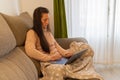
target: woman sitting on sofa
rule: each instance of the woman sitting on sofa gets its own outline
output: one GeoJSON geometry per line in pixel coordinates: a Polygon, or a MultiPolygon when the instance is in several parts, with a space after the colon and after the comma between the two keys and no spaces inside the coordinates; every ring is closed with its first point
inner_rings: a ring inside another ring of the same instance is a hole
{"type": "Polygon", "coordinates": [[[56,41],[53,36],[50,30],[49,23],[49,13],[48,9],[47,9],[43,7],[39,7],[34,10],[33,21],[33,28],[28,31],[27,33],[25,45],[25,49],[28,56],[30,56],[30,57],[40,61],[41,66],[41,70],[43,74],[43,78],[39,79],[42,80],[62,80],[66,77],[78,79],[98,80],[102,80],[101,76],[95,72],[92,64],[93,52],[91,48],[87,43],[77,42],[73,42],[70,44],[70,48],[66,50],[61,47],[56,41]],[[81,57],[72,63],[67,65],[57,63],[58,62],[57,61],[62,63],[62,62],[66,61],[67,57],[71,57],[74,53],[83,49],[86,49],[84,48],[88,48],[87,52],[81,57]],[[55,62],[57,62],[56,63],[52,63],[55,62]]]}

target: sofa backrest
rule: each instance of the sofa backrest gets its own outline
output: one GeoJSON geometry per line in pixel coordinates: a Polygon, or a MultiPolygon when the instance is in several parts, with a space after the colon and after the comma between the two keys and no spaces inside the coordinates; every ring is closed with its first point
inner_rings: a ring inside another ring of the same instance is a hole
{"type": "Polygon", "coordinates": [[[0,13],[0,57],[4,56],[6,54],[13,49],[16,45],[16,41],[14,36],[10,28],[9,27],[9,26],[2,16],[1,15],[0,13]]]}
{"type": "Polygon", "coordinates": [[[14,35],[16,40],[17,46],[22,46],[23,45],[25,41],[26,33],[28,30],[29,29],[33,26],[33,22],[31,17],[30,16],[27,12],[24,12],[22,13],[18,16],[11,16],[4,14],[2,14],[2,15],[7,22],[12,31],[14,35]]]}
{"type": "Polygon", "coordinates": [[[37,65],[34,65],[32,61],[26,56],[24,50],[23,52],[21,48],[20,47],[24,48],[23,47],[23,45],[25,41],[26,34],[28,30],[29,29],[33,26],[33,22],[32,19],[27,12],[23,12],[25,13],[22,13],[18,16],[11,16],[1,13],[0,14],[0,73],[1,77],[0,75],[0,80],[3,79],[1,80],[6,80],[10,79],[15,80],[13,79],[18,80],[38,80],[38,76],[35,66],[37,65]]]}
{"type": "Polygon", "coordinates": [[[28,29],[32,28],[33,24],[32,18],[30,16],[27,12],[24,12],[19,15],[17,16],[11,16],[1,13],[0,14],[0,57],[8,53],[14,48],[17,46],[21,46],[24,45],[26,34],[28,30],[28,29]]]}

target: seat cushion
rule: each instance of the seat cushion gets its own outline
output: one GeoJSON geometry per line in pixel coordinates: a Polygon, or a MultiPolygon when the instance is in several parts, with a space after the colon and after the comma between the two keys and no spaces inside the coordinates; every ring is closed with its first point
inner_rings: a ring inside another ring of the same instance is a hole
{"type": "MultiPolygon", "coordinates": [[[[41,68],[40,61],[32,58],[28,56],[32,61],[36,67],[38,74],[39,77],[42,77],[43,75],[41,71],[41,68]]],[[[19,47],[24,53],[25,51],[24,47],[20,46],[22,47],[19,47]]]]}
{"type": "Polygon", "coordinates": [[[30,16],[27,12],[23,12],[25,13],[22,13],[18,16],[11,16],[4,14],[1,15],[4,17],[11,29],[12,30],[17,42],[17,46],[20,46],[24,44],[25,40],[26,33],[30,27],[31,28],[33,26],[33,22],[31,17],[30,16]]]}
{"type": "Polygon", "coordinates": [[[12,51],[11,52],[11,53],[7,55],[2,58],[0,58],[0,80],[38,80],[37,70],[36,69],[33,63],[24,53],[21,49],[17,48],[16,48],[12,51]]]}
{"type": "Polygon", "coordinates": [[[9,53],[9,51],[11,51],[14,47],[15,49],[16,43],[16,41],[14,36],[10,28],[9,27],[9,26],[2,16],[1,15],[0,13],[0,57],[4,56],[4,55],[9,53]]]}

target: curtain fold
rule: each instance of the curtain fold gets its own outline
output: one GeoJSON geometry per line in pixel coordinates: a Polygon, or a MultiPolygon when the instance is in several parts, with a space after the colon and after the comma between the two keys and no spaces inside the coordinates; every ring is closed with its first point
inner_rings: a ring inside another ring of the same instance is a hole
{"type": "Polygon", "coordinates": [[[66,18],[65,8],[64,4],[64,0],[54,0],[54,34],[55,38],[67,38],[68,37],[67,33],[67,29],[66,18]]]}

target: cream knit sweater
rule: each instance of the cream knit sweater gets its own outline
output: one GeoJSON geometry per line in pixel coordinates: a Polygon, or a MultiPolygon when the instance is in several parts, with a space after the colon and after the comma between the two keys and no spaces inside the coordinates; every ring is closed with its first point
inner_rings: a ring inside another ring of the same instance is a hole
{"type": "Polygon", "coordinates": [[[50,53],[46,53],[46,52],[42,50],[40,43],[40,40],[35,31],[31,29],[31,30],[28,31],[26,37],[25,48],[25,52],[26,50],[27,55],[35,59],[42,61],[50,61],[51,59],[51,55],[53,55],[57,53],[59,53],[63,56],[70,56],[65,54],[70,50],[66,50],[59,46],[59,45],[55,40],[52,34],[50,33],[52,32],[45,31],[44,33],[45,37],[48,42],[50,50],[50,53]]]}

